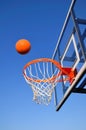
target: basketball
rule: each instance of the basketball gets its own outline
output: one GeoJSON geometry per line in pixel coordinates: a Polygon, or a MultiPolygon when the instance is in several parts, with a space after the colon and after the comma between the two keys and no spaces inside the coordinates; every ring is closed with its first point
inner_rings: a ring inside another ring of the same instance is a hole
{"type": "Polygon", "coordinates": [[[15,46],[16,50],[18,53],[24,55],[22,54],[27,54],[30,50],[31,49],[31,45],[29,41],[25,39],[21,39],[17,41],[15,46]]]}

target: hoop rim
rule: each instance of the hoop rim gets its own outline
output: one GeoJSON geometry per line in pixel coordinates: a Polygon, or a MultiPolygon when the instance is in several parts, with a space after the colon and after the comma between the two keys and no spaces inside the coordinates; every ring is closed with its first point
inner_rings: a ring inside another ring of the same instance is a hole
{"type": "MultiPolygon", "coordinates": [[[[66,81],[70,79],[70,77],[68,73],[66,72],[68,71],[65,71],[58,61],[48,58],[38,58],[40,59],[36,59],[29,62],[24,66],[23,70],[23,74],[26,79],[30,81],[37,82],[54,82],[56,78],[62,75],[62,73],[63,73],[68,76],[65,80],[66,81]],[[27,67],[28,67],[32,64],[34,64],[38,62],[50,62],[56,66],[60,71],[57,75],[51,76],[50,78],[44,79],[34,79],[26,75],[25,71],[27,67]]],[[[60,82],[65,81],[61,79],[59,80],[57,81],[60,82]]]]}

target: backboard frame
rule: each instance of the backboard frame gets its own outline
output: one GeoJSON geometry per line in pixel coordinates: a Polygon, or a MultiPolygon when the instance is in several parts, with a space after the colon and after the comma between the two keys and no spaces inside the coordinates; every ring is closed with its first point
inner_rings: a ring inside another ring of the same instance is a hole
{"type": "MultiPolygon", "coordinates": [[[[61,100],[59,102],[57,101],[58,97],[58,93],[60,93],[56,90],[58,86],[55,87],[54,92],[55,101],[56,111],[58,111],[62,106],[72,92],[77,93],[82,93],[86,94],[86,87],[85,89],[86,83],[86,76],[85,78],[86,74],[86,49],[84,39],[86,36],[86,30],[85,28],[84,32],[82,36],[79,25],[82,24],[82,25],[86,25],[86,20],[84,19],[77,18],[75,14],[74,8],[76,1],[77,0],[72,0],[65,20],[60,34],[57,42],[56,47],[53,54],[52,59],[55,59],[56,60],[58,55],[58,60],[63,67],[63,61],[64,59],[68,61],[69,62],[73,61],[72,57],[67,58],[67,56],[65,59],[65,56],[72,41],[73,41],[74,49],[75,47],[75,52],[76,56],[74,57],[78,57],[76,59],[75,65],[74,63],[73,69],[77,68],[77,66],[79,63],[79,61],[81,65],[82,64],[79,68],[78,72],[74,81],[70,86],[66,87],[65,88],[65,83],[62,83],[63,92],[63,96],[61,100]],[[67,27],[71,17],[73,24],[72,33],[71,33],[67,44],[65,50],[63,54],[61,56],[60,50],[59,48],[62,41],[62,39],[67,27]],[[75,38],[77,36],[77,40],[76,42],[75,38]],[[76,43],[77,41],[78,41],[77,46],[76,43]]],[[[52,70],[53,72],[53,68],[52,66],[52,70]]]]}

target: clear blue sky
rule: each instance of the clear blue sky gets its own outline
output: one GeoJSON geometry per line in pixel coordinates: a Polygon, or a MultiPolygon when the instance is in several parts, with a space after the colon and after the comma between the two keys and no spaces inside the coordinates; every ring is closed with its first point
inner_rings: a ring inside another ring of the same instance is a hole
{"type": "MultiPolygon", "coordinates": [[[[2,0],[0,3],[0,130],[82,130],[86,130],[86,95],[79,95],[75,94],[71,95],[59,112],[56,112],[53,100],[53,97],[49,106],[39,105],[32,101],[33,94],[31,88],[27,84],[24,79],[22,73],[23,66],[30,60],[42,57],[47,57],[51,58],[58,38],[60,32],[66,16],[71,0],[12,0],[2,0]],[[22,39],[20,38],[25,38],[31,42],[31,50],[29,54],[22,56],[17,53],[15,49],[15,44],[17,40],[22,39]]],[[[86,18],[86,0],[77,0],[76,14],[82,18],[86,18]]]]}

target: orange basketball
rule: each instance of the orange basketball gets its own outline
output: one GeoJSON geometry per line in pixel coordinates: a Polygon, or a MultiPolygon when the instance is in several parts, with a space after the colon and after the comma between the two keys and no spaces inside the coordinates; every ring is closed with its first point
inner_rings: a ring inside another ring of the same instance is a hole
{"type": "Polygon", "coordinates": [[[17,52],[21,54],[25,54],[29,52],[31,48],[30,42],[28,40],[24,39],[21,39],[16,42],[16,46],[15,47],[17,52]]]}

